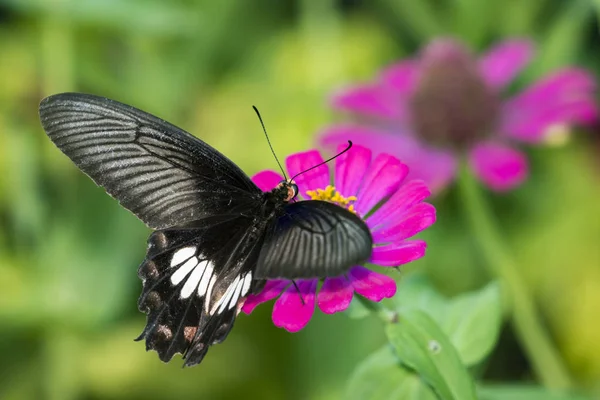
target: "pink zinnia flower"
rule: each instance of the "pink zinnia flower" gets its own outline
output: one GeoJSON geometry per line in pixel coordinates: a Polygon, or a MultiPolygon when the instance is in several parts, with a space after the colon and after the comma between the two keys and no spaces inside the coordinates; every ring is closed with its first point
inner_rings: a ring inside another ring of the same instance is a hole
{"type": "Polygon", "coordinates": [[[427,46],[418,58],[402,61],[383,70],[376,82],[349,88],[334,96],[333,103],[334,108],[356,114],[356,122],[332,126],[325,130],[319,139],[319,143],[330,150],[348,140],[367,146],[376,153],[385,152],[395,155],[411,167],[410,177],[424,180],[433,191],[438,191],[449,184],[456,175],[458,157],[465,153],[471,168],[481,181],[494,190],[501,191],[514,188],[524,181],[528,173],[528,165],[525,155],[513,147],[513,143],[523,142],[533,144],[547,140],[556,130],[564,130],[574,124],[589,124],[597,121],[598,113],[594,98],[596,84],[591,74],[579,68],[561,69],[535,83],[516,96],[502,100],[502,92],[532,58],[533,48],[527,40],[514,40],[503,42],[477,60],[461,43],[448,39],[438,39],[427,46]]]}
{"type": "MultiPolygon", "coordinates": [[[[360,146],[355,146],[346,153],[335,159],[335,173],[332,180],[328,165],[320,166],[297,177],[296,182],[299,189],[299,198],[331,201],[354,212],[365,220],[373,236],[374,246],[370,262],[382,266],[399,266],[423,257],[427,244],[421,240],[407,240],[435,222],[435,210],[433,206],[422,201],[431,194],[424,183],[416,180],[403,183],[408,173],[408,167],[393,156],[382,153],[373,159],[371,150],[360,146]]],[[[394,296],[396,290],[396,282],[388,276],[370,270],[362,266],[355,266],[344,276],[326,278],[317,294],[318,279],[296,280],[297,288],[288,280],[272,280],[267,282],[262,292],[248,297],[243,307],[244,312],[249,313],[259,304],[280,296],[274,305],[272,315],[274,324],[291,332],[299,331],[308,323],[313,314],[316,302],[324,313],[334,313],[347,309],[355,292],[372,301],[377,301],[394,296]]],[[[324,161],[317,150],[290,155],[286,160],[288,175],[292,176],[324,161]]],[[[257,174],[251,179],[264,191],[270,191],[284,179],[279,173],[268,170],[257,174]]]]}

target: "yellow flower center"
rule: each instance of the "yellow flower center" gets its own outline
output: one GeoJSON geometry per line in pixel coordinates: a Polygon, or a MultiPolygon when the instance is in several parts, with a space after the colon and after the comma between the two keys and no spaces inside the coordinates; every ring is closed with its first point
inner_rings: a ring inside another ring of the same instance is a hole
{"type": "Polygon", "coordinates": [[[342,196],[339,192],[337,192],[334,186],[329,185],[324,189],[320,189],[307,191],[307,193],[311,198],[313,200],[319,200],[331,202],[347,209],[352,212],[356,214],[356,212],[354,208],[354,204],[350,204],[357,200],[357,196],[350,196],[346,197],[342,196]]]}

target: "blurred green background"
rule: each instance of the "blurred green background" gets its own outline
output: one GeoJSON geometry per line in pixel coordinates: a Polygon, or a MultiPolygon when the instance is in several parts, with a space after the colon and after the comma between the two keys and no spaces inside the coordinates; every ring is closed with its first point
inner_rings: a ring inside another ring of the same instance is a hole
{"type": "MultiPolygon", "coordinates": [[[[56,92],[81,91],[113,98],[161,116],[206,140],[250,173],[276,167],[251,106],[259,107],[279,157],[309,148],[317,130],[338,118],[327,107],[327,94],[344,84],[373,77],[381,66],[411,54],[437,35],[453,35],[479,51],[508,36],[529,36],[538,42],[538,56],[515,85],[515,90],[554,68],[575,63],[600,72],[600,37],[598,33],[598,0],[348,0],[256,1],[48,0],[1,0],[0,11],[0,399],[163,399],[167,398],[338,399],[354,366],[386,341],[379,321],[374,317],[355,321],[344,315],[324,316],[319,310],[306,329],[293,335],[272,326],[269,306],[259,307],[251,317],[241,315],[225,344],[214,346],[201,366],[182,370],[179,358],[166,365],[134,340],[146,322],[135,303],[142,287],[135,270],[144,256],[148,229],[84,176],[43,134],[37,115],[39,99],[56,92]]],[[[600,137],[593,132],[575,132],[564,144],[529,150],[532,178],[521,188],[503,196],[489,195],[503,231],[540,306],[546,324],[581,389],[600,397],[600,137]]],[[[438,208],[438,223],[423,236],[429,241],[428,256],[403,271],[424,270],[446,295],[480,287],[487,279],[480,256],[467,227],[455,188],[433,200],[438,208]]],[[[532,374],[508,326],[488,363],[478,372],[481,379],[492,382],[529,382],[532,374]]]]}

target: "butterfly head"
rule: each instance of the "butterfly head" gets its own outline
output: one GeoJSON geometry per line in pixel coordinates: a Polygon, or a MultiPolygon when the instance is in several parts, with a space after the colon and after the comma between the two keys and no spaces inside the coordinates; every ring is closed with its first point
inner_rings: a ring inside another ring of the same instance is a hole
{"type": "Polygon", "coordinates": [[[282,180],[273,191],[276,196],[285,202],[289,202],[295,198],[298,194],[299,189],[296,183],[292,180],[282,180]]]}

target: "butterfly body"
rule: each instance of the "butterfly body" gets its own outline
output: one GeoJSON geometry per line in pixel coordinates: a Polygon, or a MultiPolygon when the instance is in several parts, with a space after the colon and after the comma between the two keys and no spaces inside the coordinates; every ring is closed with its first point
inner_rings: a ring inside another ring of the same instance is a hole
{"type": "Polygon", "coordinates": [[[184,353],[185,365],[195,365],[201,361],[211,345],[222,342],[230,331],[241,306],[249,294],[259,292],[267,279],[286,279],[319,278],[342,275],[354,265],[364,262],[370,257],[373,242],[368,228],[358,216],[334,204],[319,200],[293,201],[298,190],[292,181],[284,181],[272,190],[264,193],[233,162],[198,138],[152,115],[110,99],[77,93],[65,93],[45,98],[40,105],[41,123],[51,140],[85,173],[154,231],[148,240],[147,255],[137,271],[144,284],[137,308],[148,315],[147,324],[138,340],[145,339],[147,349],[157,350],[161,360],[169,361],[175,353],[184,353]]]}

